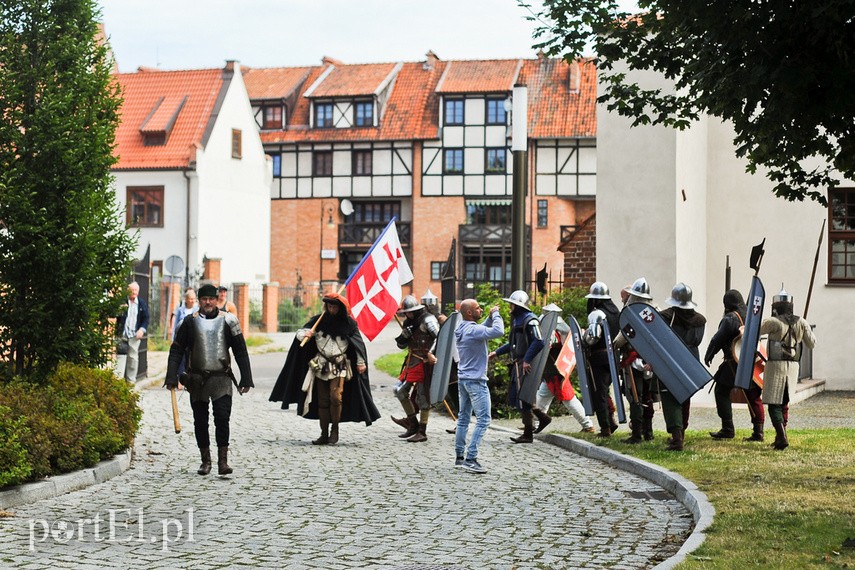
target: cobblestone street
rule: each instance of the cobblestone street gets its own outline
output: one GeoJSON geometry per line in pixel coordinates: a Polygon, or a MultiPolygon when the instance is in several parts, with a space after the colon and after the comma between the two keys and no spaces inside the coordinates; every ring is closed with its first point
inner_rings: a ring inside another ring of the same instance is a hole
{"type": "MultiPolygon", "coordinates": [[[[258,376],[256,390],[235,399],[232,416],[231,477],[197,476],[198,458],[188,397],[180,398],[183,433],[174,435],[168,391],[155,388],[141,392],[145,413],[130,470],[102,484],[14,509],[14,516],[0,519],[0,566],[24,568],[402,568],[645,568],[676,553],[693,524],[686,508],[649,481],[540,442],[521,446],[511,444],[505,431],[489,430],[479,456],[489,473],[477,476],[453,468],[453,437],[444,431],[453,425],[448,417],[433,415],[425,444],[409,444],[396,437],[401,430],[387,418],[400,407],[390,392],[391,379],[372,369],[372,391],[384,417],[372,426],[344,423],[338,446],[312,446],[309,441],[317,436],[317,422],[305,420],[267,400],[274,378],[258,376]]],[[[267,358],[281,364],[283,352],[254,357],[253,366],[267,358]]]]}

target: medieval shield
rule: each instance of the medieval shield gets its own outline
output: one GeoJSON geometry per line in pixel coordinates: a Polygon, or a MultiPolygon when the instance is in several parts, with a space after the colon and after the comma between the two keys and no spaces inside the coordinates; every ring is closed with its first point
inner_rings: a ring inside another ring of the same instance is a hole
{"type": "Polygon", "coordinates": [[[619,423],[626,423],[626,417],[623,400],[618,377],[617,365],[615,357],[613,344],[607,320],[604,320],[602,324],[603,326],[603,336],[605,341],[609,363],[610,373],[614,395],[614,400],[617,412],[619,423]]]}
{"type": "MultiPolygon", "coordinates": [[[[752,276],[752,282],[747,301],[747,313],[744,326],[741,353],[745,355],[752,355],[756,352],[759,341],[762,316],[765,300],[765,290],[759,276],[752,276]]],[[[753,374],[754,358],[748,357],[740,357],[736,370],[734,382],[736,388],[749,389],[753,374]]]]}
{"type": "Polygon", "coordinates": [[[441,326],[436,342],[435,354],[437,361],[433,368],[430,383],[430,401],[432,405],[443,401],[447,395],[453,360],[456,351],[455,330],[460,320],[460,312],[454,311],[441,326]]]}
{"type": "Polygon", "coordinates": [[[586,416],[590,416],[594,415],[592,403],[592,398],[589,381],[587,360],[582,342],[582,336],[580,327],[574,316],[571,315],[569,321],[571,332],[571,337],[569,341],[573,343],[576,359],[576,369],[579,380],[580,388],[582,395],[582,402],[586,416]]]}
{"type": "Polygon", "coordinates": [[[654,307],[643,303],[633,303],[621,310],[620,323],[624,335],[643,359],[652,366],[654,372],[677,400],[682,404],[705,385],[712,380],[711,374],[689,350],[685,344],[661,317],[654,307]]]}
{"type": "Polygon", "coordinates": [[[551,304],[543,308],[544,314],[540,323],[541,337],[544,341],[544,346],[531,362],[531,368],[528,373],[523,377],[519,394],[519,398],[523,401],[532,405],[536,405],[536,395],[539,388],[549,355],[549,344],[561,313],[560,307],[551,304]]]}

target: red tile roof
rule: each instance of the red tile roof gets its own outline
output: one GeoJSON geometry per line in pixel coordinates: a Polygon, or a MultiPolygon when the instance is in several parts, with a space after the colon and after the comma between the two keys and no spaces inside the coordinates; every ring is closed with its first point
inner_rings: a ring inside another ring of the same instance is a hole
{"type": "Polygon", "coordinates": [[[518,70],[523,60],[487,60],[485,61],[451,61],[447,62],[446,70],[436,90],[441,94],[474,93],[503,93],[511,91],[517,80],[518,70]]]}
{"type": "Polygon", "coordinates": [[[296,89],[300,88],[313,68],[309,67],[296,67],[292,68],[249,68],[243,70],[243,76],[247,91],[251,94],[251,98],[257,100],[272,100],[285,99],[296,89]]]}
{"type": "Polygon", "coordinates": [[[396,64],[390,63],[386,64],[363,64],[339,66],[333,66],[321,82],[305,96],[315,98],[353,96],[366,96],[376,94],[395,68],[396,64]]]}
{"type": "MultiPolygon", "coordinates": [[[[439,138],[439,106],[441,96],[456,93],[510,93],[514,83],[525,83],[528,87],[529,113],[529,137],[534,138],[559,138],[592,137],[596,134],[596,71],[592,63],[586,60],[579,62],[576,75],[571,73],[571,67],[562,60],[544,59],[530,60],[434,61],[432,65],[422,62],[403,63],[395,78],[379,127],[309,129],[310,100],[303,95],[327,69],[327,65],[310,68],[284,130],[261,132],[262,142],[269,143],[419,140],[439,138]]],[[[334,70],[322,80],[311,94],[313,98],[323,96],[351,97],[371,94],[396,64],[369,64],[347,65],[336,62],[334,70]],[[327,85],[338,74],[335,81],[327,85]]],[[[273,87],[271,78],[269,82],[248,80],[247,87],[251,100],[268,99],[268,94],[287,90],[286,82],[279,88],[273,87]]],[[[249,71],[247,76],[257,72],[274,76],[274,69],[249,71]]]]}
{"type": "Polygon", "coordinates": [[[529,107],[528,112],[528,129],[530,138],[551,138],[596,137],[596,68],[591,60],[582,59],[571,65],[560,59],[544,59],[526,60],[520,74],[519,81],[527,86],[529,107]]]}
{"type": "Polygon", "coordinates": [[[124,99],[121,112],[121,121],[116,134],[116,153],[119,159],[114,169],[162,169],[187,167],[195,157],[195,148],[204,144],[203,137],[224,84],[222,68],[184,71],[143,71],[114,75],[121,86],[124,99]],[[186,97],[186,101],[175,119],[174,124],[165,144],[160,146],[144,146],[141,129],[144,125],[147,131],[151,131],[153,126],[167,126],[169,118],[174,114],[178,103],[186,97]]]}

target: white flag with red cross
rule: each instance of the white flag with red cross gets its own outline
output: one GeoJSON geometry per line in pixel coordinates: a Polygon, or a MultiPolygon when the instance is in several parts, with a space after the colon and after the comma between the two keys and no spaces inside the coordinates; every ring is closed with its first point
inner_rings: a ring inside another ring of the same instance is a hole
{"type": "Polygon", "coordinates": [[[351,307],[351,311],[361,331],[369,341],[373,340],[383,329],[399,308],[402,297],[402,285],[413,280],[413,275],[401,247],[394,217],[373,244],[360,263],[345,283],[347,298],[351,307]]]}

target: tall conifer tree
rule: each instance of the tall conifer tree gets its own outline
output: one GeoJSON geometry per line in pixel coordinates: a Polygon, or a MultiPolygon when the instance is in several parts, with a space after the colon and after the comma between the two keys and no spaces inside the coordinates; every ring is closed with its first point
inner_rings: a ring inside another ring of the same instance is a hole
{"type": "Polygon", "coordinates": [[[111,73],[112,61],[98,27],[99,10],[93,0],[0,0],[0,224],[0,357],[7,379],[11,373],[39,379],[63,360],[96,366],[106,362],[112,337],[109,322],[124,295],[124,278],[128,273],[134,242],[126,233],[111,186],[114,142],[121,101],[118,87],[111,73]]]}

